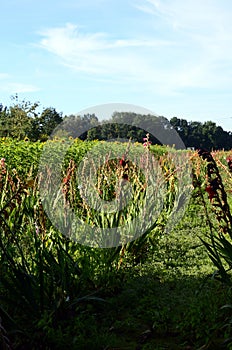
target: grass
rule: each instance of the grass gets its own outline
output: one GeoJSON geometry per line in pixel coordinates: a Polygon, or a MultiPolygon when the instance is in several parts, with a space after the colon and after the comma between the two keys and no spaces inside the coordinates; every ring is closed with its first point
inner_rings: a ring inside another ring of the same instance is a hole
{"type": "MultiPolygon", "coordinates": [[[[205,250],[198,237],[204,233],[205,225],[200,219],[197,225],[189,228],[192,216],[191,205],[188,214],[176,230],[172,232],[167,236],[160,236],[156,243],[160,247],[155,249],[154,253],[150,252],[145,262],[134,267],[129,267],[117,292],[112,295],[106,295],[107,305],[94,320],[98,327],[102,328],[101,334],[108,334],[109,339],[104,342],[98,349],[199,349],[204,346],[210,349],[218,349],[223,341],[221,328],[223,324],[223,317],[220,307],[229,301],[231,295],[230,290],[212,278],[214,267],[209,259],[205,250]]],[[[92,344],[89,348],[94,348],[94,340],[92,344]]]]}

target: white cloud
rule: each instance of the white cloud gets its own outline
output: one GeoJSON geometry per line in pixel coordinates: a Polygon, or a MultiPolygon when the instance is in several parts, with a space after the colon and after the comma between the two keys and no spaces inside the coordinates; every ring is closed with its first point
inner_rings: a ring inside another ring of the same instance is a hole
{"type": "Polygon", "coordinates": [[[189,0],[185,1],[181,0],[143,0],[139,1],[139,2],[135,5],[142,10],[149,11],[154,14],[161,17],[167,21],[173,28],[177,28],[202,32],[202,29],[208,30],[210,31],[224,24],[225,17],[229,18],[231,16],[225,8],[225,4],[229,2],[223,0],[219,2],[215,0],[189,0]]]}
{"type": "Polygon", "coordinates": [[[198,0],[189,0],[185,2],[181,0],[137,0],[136,6],[138,10],[148,13],[153,16],[155,25],[151,30],[149,37],[142,35],[142,28],[138,29],[133,38],[112,38],[109,34],[100,32],[92,33],[85,33],[82,28],[72,24],[56,28],[49,28],[39,33],[41,39],[37,46],[55,55],[61,63],[78,73],[88,74],[92,79],[107,80],[123,84],[142,84],[147,89],[156,93],[173,95],[182,93],[185,88],[190,88],[221,89],[231,86],[232,70],[231,62],[232,58],[232,15],[223,9],[214,0],[202,2],[198,0]]]}
{"type": "MultiPolygon", "coordinates": [[[[43,37],[38,46],[56,55],[64,65],[68,66],[78,72],[82,72],[90,74],[101,79],[108,78],[112,80],[124,82],[134,80],[138,80],[143,81],[150,80],[150,75],[152,71],[151,60],[151,56],[158,57],[158,53],[160,49],[173,47],[175,43],[166,40],[156,39],[139,39],[135,38],[129,39],[125,38],[121,39],[113,39],[105,33],[82,33],[77,26],[68,23],[65,27],[48,29],[39,33],[43,37]]],[[[160,74],[155,69],[157,75],[160,74]]]]}
{"type": "Polygon", "coordinates": [[[7,79],[9,76],[9,74],[5,73],[0,73],[0,80],[7,79]]]}
{"type": "Polygon", "coordinates": [[[213,87],[213,84],[219,88],[231,86],[232,70],[231,62],[232,58],[232,8],[231,4],[224,0],[219,2],[214,0],[189,0],[185,1],[179,0],[141,0],[135,6],[142,11],[154,15],[154,23],[157,29],[157,21],[162,28],[164,37],[168,40],[172,37],[190,53],[184,53],[181,64],[179,84],[188,87],[194,86],[205,87],[213,87]],[[188,63],[186,61],[187,57],[188,63]]]}
{"type": "Polygon", "coordinates": [[[15,82],[10,81],[10,75],[6,74],[0,74],[0,80],[3,80],[0,85],[0,91],[9,93],[10,94],[20,93],[35,92],[41,90],[36,86],[31,84],[27,84],[15,82]]]}
{"type": "Polygon", "coordinates": [[[36,86],[31,84],[17,83],[12,82],[12,83],[9,82],[6,86],[5,91],[9,91],[11,93],[23,93],[36,92],[40,90],[41,89],[36,86]]]}
{"type": "Polygon", "coordinates": [[[182,35],[182,41],[184,39],[192,41],[208,48],[213,46],[218,50],[220,48],[225,48],[225,42],[231,45],[232,37],[232,5],[225,0],[218,1],[214,0],[189,0],[185,1],[181,0],[142,0],[135,6],[142,11],[149,12],[155,16],[157,16],[160,24],[166,25],[163,28],[167,37],[171,34],[182,35]]]}

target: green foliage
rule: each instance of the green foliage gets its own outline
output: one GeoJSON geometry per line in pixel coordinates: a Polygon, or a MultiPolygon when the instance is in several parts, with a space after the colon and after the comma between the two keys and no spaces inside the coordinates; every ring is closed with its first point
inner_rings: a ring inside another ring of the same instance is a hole
{"type": "Polygon", "coordinates": [[[170,123],[164,116],[146,115],[130,112],[120,112],[116,111],[106,120],[100,122],[99,117],[94,114],[76,115],[63,116],[62,113],[58,113],[55,108],[49,107],[39,110],[39,102],[32,102],[24,100],[20,100],[17,94],[12,98],[12,105],[8,107],[4,107],[0,103],[0,138],[5,137],[10,137],[19,140],[27,138],[33,141],[39,140],[43,142],[47,140],[51,134],[60,138],[65,137],[71,137],[89,141],[96,140],[130,140],[142,143],[144,135],[148,132],[150,133],[150,140],[153,144],[160,145],[165,144],[171,147],[175,144],[177,148],[182,149],[185,147],[205,148],[209,150],[214,149],[221,149],[230,150],[232,138],[231,132],[227,132],[210,120],[204,123],[191,121],[189,122],[184,119],[180,119],[176,117],[171,118],[170,123]]]}
{"type": "MultiPolygon", "coordinates": [[[[195,184],[199,191],[199,195],[204,207],[210,233],[201,239],[207,250],[210,258],[217,269],[214,274],[215,279],[218,279],[231,288],[232,280],[231,281],[232,258],[232,214],[231,197],[232,179],[231,172],[232,168],[231,164],[231,154],[222,153],[218,152],[210,153],[204,150],[199,150],[198,153],[201,158],[206,180],[203,184],[199,180],[200,167],[195,167],[199,170],[195,172],[195,184]],[[208,198],[206,198],[205,191],[207,194],[208,198]],[[227,165],[225,165],[225,161],[227,161],[227,165]]],[[[231,313],[228,317],[228,311],[231,312],[231,304],[226,304],[220,309],[227,312],[223,327],[226,331],[225,335],[227,338],[224,343],[224,346],[230,350],[232,342],[231,313]]],[[[199,158],[197,162],[199,163],[199,158]]]]}
{"type": "Polygon", "coordinates": [[[37,101],[33,104],[24,100],[20,101],[17,94],[12,97],[13,105],[8,108],[5,108],[0,111],[0,137],[11,137],[16,139],[21,140],[28,136],[30,132],[33,118],[37,115],[36,110],[39,105],[37,101]]]}
{"type": "Polygon", "coordinates": [[[50,107],[52,108],[45,108],[40,115],[37,115],[31,122],[31,129],[29,135],[30,139],[34,141],[38,140],[42,141],[46,141],[48,138],[52,133],[57,126],[63,121],[62,114],[57,112],[54,108],[50,107]]]}
{"type": "Polygon", "coordinates": [[[58,113],[53,107],[43,109],[42,113],[38,112],[39,102],[31,103],[30,101],[20,100],[17,94],[12,97],[13,105],[5,108],[1,105],[0,112],[0,137],[9,137],[18,140],[22,140],[26,138],[35,141],[39,140],[46,141],[52,132],[58,124],[62,122],[62,113],[58,113]]]}
{"type": "Polygon", "coordinates": [[[176,117],[170,119],[170,123],[175,129],[178,132],[186,147],[195,147],[195,149],[204,148],[210,151],[212,149],[216,150],[221,149],[230,150],[232,142],[232,136],[231,132],[227,132],[222,129],[222,127],[216,125],[214,122],[210,121],[204,122],[204,123],[192,121],[188,122],[188,121],[184,119],[180,119],[176,117]]]}
{"type": "Polygon", "coordinates": [[[35,176],[38,170],[38,166],[41,153],[43,148],[43,144],[39,142],[35,142],[14,140],[9,138],[2,138],[0,141],[0,158],[4,158],[8,168],[11,172],[17,170],[17,174],[23,177],[23,178],[28,175],[31,176],[35,176]]]}
{"type": "Polygon", "coordinates": [[[61,125],[55,132],[55,136],[62,135],[66,135],[73,138],[78,138],[84,141],[87,137],[89,140],[93,140],[98,139],[98,137],[94,137],[90,138],[86,136],[89,134],[87,133],[96,131],[95,127],[99,124],[98,119],[95,115],[96,114],[89,114],[81,116],[77,115],[73,115],[65,116],[61,125]]]}
{"type": "MultiPolygon", "coordinates": [[[[232,177],[229,171],[218,158],[217,153],[213,155],[211,153],[204,150],[199,150],[198,153],[202,160],[202,167],[204,171],[206,181],[202,184],[199,180],[199,165],[198,168],[198,174],[194,173],[195,183],[196,186],[199,190],[199,194],[204,206],[209,228],[210,228],[210,235],[208,235],[208,240],[203,240],[204,243],[209,253],[209,255],[218,270],[219,277],[225,282],[231,284],[231,278],[227,270],[231,270],[232,266],[232,246],[231,242],[232,238],[232,219],[231,208],[229,202],[229,195],[232,184],[232,177]],[[225,186],[222,175],[222,170],[226,171],[226,181],[225,186]],[[209,213],[210,208],[212,210],[213,218],[209,213]],[[228,182],[229,184],[229,189],[227,194],[228,182]]],[[[199,159],[195,161],[199,163],[199,159]]]]}
{"type": "Polygon", "coordinates": [[[13,321],[16,332],[14,339],[15,344],[23,342],[28,343],[31,349],[39,342],[43,348],[51,340],[50,347],[54,342],[57,335],[53,327],[64,319],[71,322],[75,313],[79,314],[79,304],[84,304],[104,302],[104,298],[99,298],[96,294],[99,279],[101,287],[104,287],[102,275],[107,277],[107,272],[110,267],[110,256],[113,252],[107,251],[100,254],[90,250],[84,252],[78,245],[64,237],[52,227],[43,210],[38,194],[36,182],[30,183],[26,180],[20,179],[16,171],[10,174],[4,162],[2,161],[0,183],[1,193],[0,204],[0,225],[1,229],[0,252],[1,279],[0,286],[1,311],[4,315],[4,319],[8,325],[13,321]],[[44,332],[44,338],[42,341],[35,332],[44,332]],[[50,340],[52,331],[54,338],[50,340]],[[109,264],[104,267],[106,260],[109,264]]]}
{"type": "MultiPolygon", "coordinates": [[[[207,163],[191,152],[194,169],[193,183],[196,187],[184,217],[173,230],[165,231],[165,227],[175,206],[175,196],[178,192],[178,176],[176,176],[174,157],[178,157],[179,153],[161,146],[151,146],[150,149],[158,163],[163,176],[165,188],[165,199],[162,213],[151,230],[141,237],[127,245],[105,249],[83,246],[62,235],[52,224],[44,211],[39,194],[37,173],[39,161],[45,144],[39,142],[21,141],[2,139],[0,145],[0,289],[0,347],[4,349],[108,349],[188,349],[203,348],[218,349],[226,337],[230,344],[231,330],[231,315],[230,311],[231,289],[217,282],[213,264],[207,254],[207,243],[213,250],[213,254],[217,253],[226,273],[231,257],[231,241],[228,234],[219,236],[225,240],[212,242],[211,230],[224,227],[222,220],[217,223],[217,218],[220,213],[220,207],[213,207],[216,211],[208,210],[212,204],[207,202],[208,194],[205,190],[206,180],[207,163]],[[223,249],[218,249],[220,244],[223,249]]],[[[61,180],[70,176],[63,185],[68,199],[77,209],[81,202],[81,198],[75,190],[79,180],[72,165],[79,165],[88,152],[105,143],[74,140],[66,138],[62,140],[54,139],[45,143],[56,151],[53,161],[58,160],[66,141],[70,142],[70,146],[61,166],[61,180]]],[[[141,194],[141,204],[143,200],[141,189],[147,177],[131,162],[124,163],[114,157],[109,163],[101,163],[98,169],[96,187],[103,192],[101,196],[110,201],[114,196],[116,175],[127,175],[135,186],[135,193],[141,194]]],[[[226,192],[230,189],[225,152],[215,157],[226,192]]],[[[92,212],[88,220],[96,219],[98,214],[92,212]]],[[[120,143],[115,143],[119,150],[124,149],[120,143]]],[[[47,163],[51,162],[51,155],[47,153],[47,163]]],[[[231,195],[227,195],[229,205],[231,209],[231,195]]],[[[133,144],[135,151],[140,145],[133,144]]],[[[219,198],[224,199],[220,191],[219,198]]],[[[129,204],[133,207],[133,201],[129,204]]]]}

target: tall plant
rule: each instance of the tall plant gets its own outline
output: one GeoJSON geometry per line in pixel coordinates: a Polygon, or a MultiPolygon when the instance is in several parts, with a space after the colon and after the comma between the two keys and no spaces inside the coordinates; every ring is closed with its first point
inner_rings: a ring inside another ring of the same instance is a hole
{"type": "Polygon", "coordinates": [[[194,179],[194,183],[199,190],[200,197],[204,206],[207,219],[211,234],[203,242],[208,251],[209,256],[218,270],[217,271],[216,277],[227,283],[232,284],[230,273],[229,273],[232,269],[232,217],[231,208],[229,202],[230,199],[228,195],[231,191],[232,187],[232,174],[231,157],[227,156],[227,166],[214,154],[213,154],[208,151],[200,149],[197,156],[203,163],[205,180],[202,185],[197,168],[195,168],[194,179]],[[214,212],[213,219],[209,212],[214,212]]]}

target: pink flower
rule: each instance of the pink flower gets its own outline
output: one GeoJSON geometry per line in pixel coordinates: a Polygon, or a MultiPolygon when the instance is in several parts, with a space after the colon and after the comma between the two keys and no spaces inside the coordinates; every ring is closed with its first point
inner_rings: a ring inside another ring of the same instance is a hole
{"type": "Polygon", "coordinates": [[[226,160],[228,164],[228,168],[229,166],[230,171],[232,171],[232,156],[228,156],[226,159],[226,160]]]}
{"type": "Polygon", "coordinates": [[[5,158],[1,158],[1,166],[4,167],[5,167],[5,158]]]}
{"type": "Polygon", "coordinates": [[[35,224],[36,231],[36,235],[39,235],[39,228],[37,224],[35,224]]]}
{"type": "Polygon", "coordinates": [[[124,154],[120,160],[119,158],[119,164],[123,167],[124,167],[128,164],[128,160],[126,160],[124,154]]]}
{"type": "Polygon", "coordinates": [[[145,142],[143,144],[144,147],[148,147],[153,143],[149,141],[145,142]]]}

